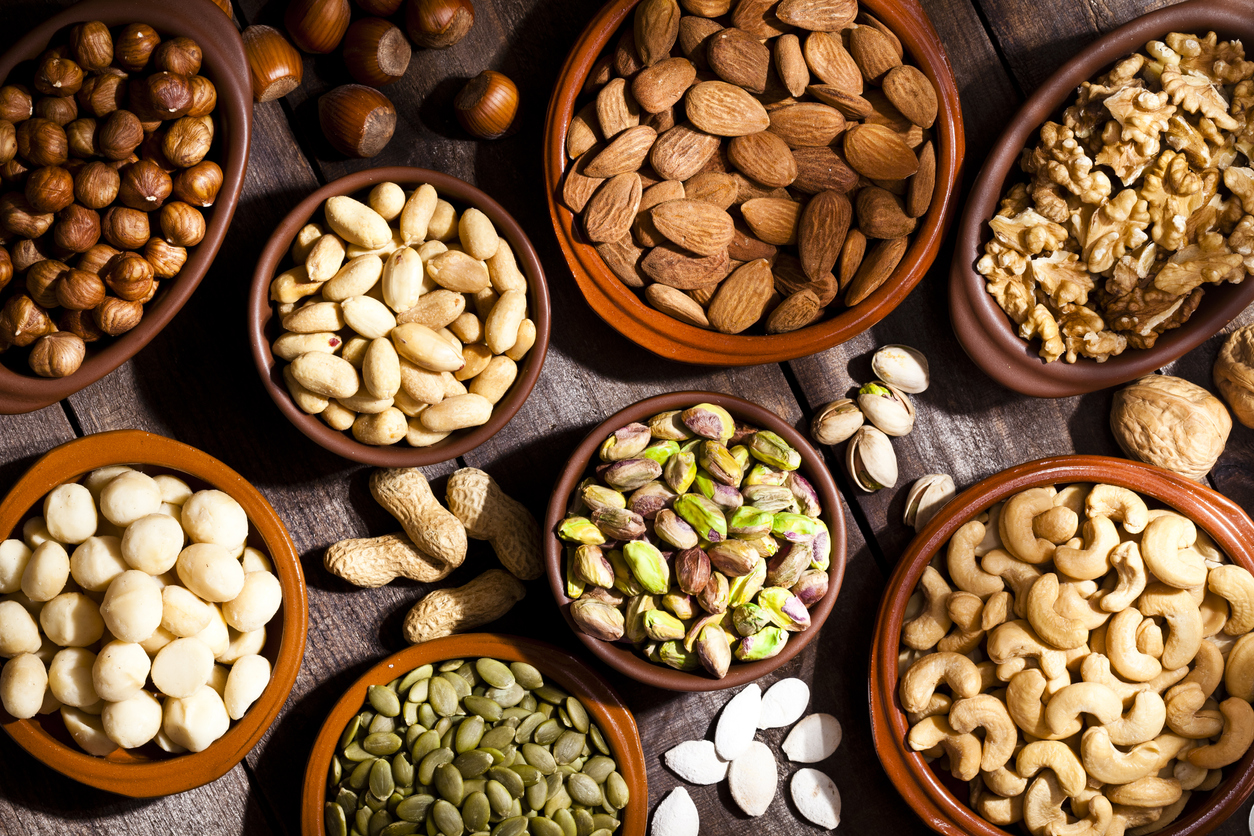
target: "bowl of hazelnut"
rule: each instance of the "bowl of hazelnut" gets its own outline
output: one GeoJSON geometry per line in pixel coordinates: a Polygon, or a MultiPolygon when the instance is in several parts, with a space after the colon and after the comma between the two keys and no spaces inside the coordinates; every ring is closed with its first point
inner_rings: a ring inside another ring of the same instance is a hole
{"type": "Polygon", "coordinates": [[[239,197],[247,161],[251,120],[251,87],[241,39],[229,17],[210,0],[185,0],[176,4],[86,0],[29,31],[0,58],[0,414],[28,412],[55,403],[104,376],[142,349],[183,306],[207,271],[222,242],[239,197]]]}

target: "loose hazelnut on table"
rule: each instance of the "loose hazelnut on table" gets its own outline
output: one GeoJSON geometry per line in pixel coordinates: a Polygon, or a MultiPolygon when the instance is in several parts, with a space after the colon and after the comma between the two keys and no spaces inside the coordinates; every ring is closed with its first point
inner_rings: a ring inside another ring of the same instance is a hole
{"type": "Polygon", "coordinates": [[[75,177],[75,199],[87,208],[99,210],[107,207],[117,199],[120,189],[120,174],[113,166],[99,161],[92,161],[83,167],[75,177]]]}
{"type": "Polygon", "coordinates": [[[53,228],[53,240],[56,246],[73,253],[86,252],[97,243],[101,233],[99,213],[77,204],[72,204],[61,211],[53,228]]]}
{"type": "Polygon", "coordinates": [[[133,23],[124,27],[114,41],[114,63],[128,72],[137,72],[145,68],[154,50],[160,42],[160,37],[152,27],[142,23],[133,23]]]}
{"type": "Polygon", "coordinates": [[[261,25],[248,26],[241,34],[250,70],[254,101],[265,102],[285,96],[301,84],[303,72],[303,63],[299,52],[273,27],[261,25]]]}
{"type": "Polygon", "coordinates": [[[472,135],[486,139],[496,139],[507,133],[515,121],[518,112],[519,96],[515,83],[503,74],[490,70],[485,70],[467,84],[455,99],[454,105],[459,122],[472,135]]]}
{"type": "Polygon", "coordinates": [[[403,32],[389,21],[374,17],[359,19],[350,26],[344,40],[343,53],[344,62],[350,74],[359,83],[377,87],[393,83],[403,77],[410,62],[412,51],[409,43],[403,32]]]}
{"type": "Polygon", "coordinates": [[[473,26],[475,12],[471,0],[407,0],[405,21],[406,31],[412,41],[420,47],[429,48],[446,48],[461,41],[473,26]]]}
{"type": "Polygon", "coordinates": [[[72,58],[86,71],[95,73],[105,70],[112,63],[114,54],[113,40],[107,26],[102,21],[89,21],[74,26],[69,32],[69,45],[72,58]]]}
{"type": "Polygon", "coordinates": [[[126,110],[117,110],[108,115],[98,130],[97,139],[101,155],[110,160],[123,160],[131,155],[144,139],[144,131],[139,119],[133,112],[126,110]]]}
{"type": "Polygon", "coordinates": [[[331,53],[339,45],[349,25],[351,12],[348,0],[289,0],[284,19],[285,27],[294,43],[304,51],[319,54],[331,53]]]}
{"type": "Polygon", "coordinates": [[[173,184],[173,194],[177,199],[192,205],[203,208],[213,205],[223,182],[223,175],[220,167],[212,161],[205,160],[178,173],[173,184]]]}
{"type": "Polygon", "coordinates": [[[318,101],[319,121],[324,135],[335,149],[346,156],[359,157],[373,157],[385,147],[392,137],[396,122],[396,110],[390,100],[376,89],[362,85],[344,85],[324,94],[318,101]]]}
{"type": "Polygon", "coordinates": [[[101,219],[103,235],[108,243],[121,249],[137,249],[145,244],[150,236],[149,221],[148,216],[143,212],[127,207],[114,205],[104,211],[101,219]]]}

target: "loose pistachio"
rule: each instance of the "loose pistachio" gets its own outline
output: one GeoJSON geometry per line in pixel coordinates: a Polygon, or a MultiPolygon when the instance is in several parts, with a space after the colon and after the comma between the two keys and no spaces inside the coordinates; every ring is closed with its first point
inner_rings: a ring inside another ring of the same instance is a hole
{"type": "Polygon", "coordinates": [[[672,614],[662,609],[655,609],[645,612],[643,619],[643,625],[646,635],[656,641],[664,641],[681,638],[685,635],[686,631],[682,622],[672,614]]]}
{"type": "Polygon", "coordinates": [[[665,467],[670,458],[679,452],[679,446],[675,441],[669,440],[659,440],[654,442],[647,447],[640,453],[640,457],[654,460],[665,467]]]}
{"type": "Polygon", "coordinates": [[[767,576],[766,582],[774,586],[791,587],[800,577],[803,572],[810,568],[813,558],[812,545],[808,542],[787,543],[768,563],[767,576]]]}
{"type": "Polygon", "coordinates": [[[698,544],[697,532],[671,509],[660,510],[654,520],[654,530],[661,539],[679,549],[691,549],[698,544]]]}
{"type": "Polygon", "coordinates": [[[774,624],[790,632],[801,632],[807,630],[812,623],[806,606],[789,590],[781,587],[770,587],[762,590],[757,597],[758,603],[768,614],[774,624]]]}
{"type": "Polygon", "coordinates": [[[719,679],[726,676],[731,660],[731,649],[725,632],[720,626],[708,625],[702,629],[695,648],[697,658],[702,666],[712,675],[719,679]]]}
{"type": "Polygon", "coordinates": [[[676,410],[658,414],[650,418],[647,422],[653,438],[665,440],[682,441],[692,438],[693,434],[682,421],[680,411],[676,410]]]}
{"type": "Polygon", "coordinates": [[[743,492],[744,501],[755,508],[772,513],[796,510],[798,502],[790,489],[782,485],[775,485],[763,484],[746,487],[743,492]]]}
{"type": "Polygon", "coordinates": [[[822,506],[816,491],[808,479],[796,472],[789,472],[785,480],[785,486],[789,488],[797,502],[800,512],[808,516],[818,518],[822,511],[822,506]]]}
{"type": "Polygon", "coordinates": [[[748,472],[742,483],[742,487],[761,485],[767,485],[778,486],[785,485],[788,473],[774,470],[763,464],[755,464],[748,472]]]}
{"type": "Polygon", "coordinates": [[[715,543],[710,546],[707,552],[711,565],[732,579],[751,573],[761,558],[755,550],[742,541],[733,539],[715,543]]]}
{"type": "Polygon", "coordinates": [[[703,609],[710,613],[716,614],[725,612],[728,608],[730,597],[730,583],[727,577],[720,572],[712,571],[709,576],[708,581],[698,594],[698,602],[703,609]]]}
{"type": "Polygon", "coordinates": [[[927,474],[916,481],[908,493],[903,518],[904,523],[913,527],[917,531],[921,531],[934,516],[955,496],[956,490],[953,478],[946,474],[927,474]]]}
{"type": "Polygon", "coordinates": [[[646,594],[640,594],[629,599],[625,611],[625,635],[628,641],[638,643],[645,640],[646,636],[644,628],[644,615],[657,607],[655,596],[646,594]]]}
{"type": "Polygon", "coordinates": [[[593,545],[580,545],[574,552],[576,576],[588,584],[604,588],[610,588],[614,585],[615,575],[610,563],[599,546],[593,545]]]}
{"type": "Polygon", "coordinates": [[[683,411],[680,416],[683,424],[693,433],[704,438],[725,442],[731,439],[735,433],[736,426],[733,417],[722,407],[707,403],[702,403],[683,411]]]}
{"type": "Polygon", "coordinates": [[[751,539],[771,533],[773,518],[772,513],[750,506],[742,506],[734,511],[728,520],[728,534],[746,539],[751,539]]]}
{"type": "Polygon", "coordinates": [[[696,494],[684,494],[674,501],[674,511],[697,531],[699,537],[710,542],[717,542],[725,539],[727,535],[727,521],[722,509],[706,497],[696,494]]]}
{"type": "Polygon", "coordinates": [[[659,463],[651,459],[633,458],[616,462],[605,469],[601,474],[602,479],[612,488],[622,491],[629,491],[634,490],[656,479],[661,475],[662,467],[659,463]]]}
{"type": "Polygon", "coordinates": [[[660,661],[670,667],[683,671],[695,670],[701,667],[701,663],[695,653],[687,651],[679,641],[671,640],[662,644],[658,651],[658,657],[660,661]]]}
{"type": "Polygon", "coordinates": [[[748,450],[754,458],[779,470],[786,471],[794,471],[800,466],[801,460],[800,453],[789,445],[782,437],[775,433],[765,430],[760,430],[752,435],[748,441],[748,450]]]}
{"type": "Polygon", "coordinates": [[[693,650],[703,628],[710,625],[721,626],[728,618],[728,614],[725,612],[721,613],[713,614],[708,613],[697,619],[691,624],[684,639],[684,647],[688,650],[693,650]]]}
{"type": "Polygon", "coordinates": [[[895,485],[898,474],[897,461],[890,441],[887,435],[874,427],[861,427],[850,440],[846,450],[846,463],[849,474],[856,485],[865,492],[871,492],[895,485]]]}
{"type": "Polygon", "coordinates": [[[618,429],[605,439],[599,449],[600,458],[607,462],[617,462],[636,457],[648,446],[652,438],[649,427],[641,423],[632,423],[618,429]]]}
{"type": "Polygon", "coordinates": [[[763,607],[751,602],[742,605],[736,608],[732,615],[733,624],[737,632],[742,636],[748,636],[758,632],[773,622],[772,618],[763,607]]]}
{"type": "Polygon", "coordinates": [[[669,591],[670,581],[669,565],[659,550],[648,542],[637,540],[626,544],[622,552],[632,574],[644,589],[651,594],[662,595],[669,591]]]}
{"type": "Polygon", "coordinates": [[[889,436],[904,436],[912,430],[915,420],[916,411],[908,396],[892,385],[879,381],[864,385],[859,391],[858,405],[872,424],[889,436]]]}
{"type": "Polygon", "coordinates": [[[864,424],[865,417],[858,407],[851,399],[845,398],[826,404],[815,415],[811,423],[811,434],[815,441],[821,444],[835,445],[847,440],[864,424]]]}
{"type": "Polygon", "coordinates": [[[801,514],[782,512],[773,516],[771,533],[792,543],[801,542],[810,542],[820,533],[822,524],[820,520],[801,514]]]}
{"type": "Polygon", "coordinates": [[[660,510],[673,504],[676,494],[662,482],[652,481],[635,490],[627,500],[627,507],[647,520],[653,519],[660,510]]]}
{"type": "Polygon", "coordinates": [[[587,517],[568,517],[559,525],[558,535],[561,539],[571,542],[592,545],[599,545],[607,541],[605,536],[587,517]]]}
{"type": "Polygon", "coordinates": [[[881,380],[893,385],[903,392],[911,394],[921,393],[928,388],[930,381],[929,367],[925,356],[916,349],[902,345],[889,345],[881,348],[874,354],[871,363],[872,372],[881,380]]]}
{"type": "Polygon", "coordinates": [[[753,600],[764,585],[767,569],[767,561],[760,558],[749,573],[732,579],[729,584],[729,590],[728,607],[734,608],[753,600]]]}
{"type": "Polygon", "coordinates": [[[626,507],[626,497],[620,492],[598,484],[593,483],[585,486],[580,493],[583,502],[587,508],[593,511],[601,509],[626,507]]]}
{"type": "Polygon", "coordinates": [[[782,650],[788,639],[788,633],[781,628],[774,626],[769,626],[758,632],[742,639],[735,651],[735,657],[742,661],[756,661],[773,657],[782,650]]]}
{"type": "Polygon", "coordinates": [[[697,615],[697,605],[692,595],[677,590],[673,590],[662,597],[662,606],[680,620],[687,622],[697,615]]]}
{"type": "Polygon", "coordinates": [[[777,539],[768,534],[762,536],[744,539],[743,542],[755,550],[760,556],[768,559],[774,556],[780,549],[780,545],[777,539]]]}
{"type": "Polygon", "coordinates": [[[632,540],[643,536],[646,530],[643,518],[638,514],[625,508],[606,508],[592,511],[592,522],[608,539],[621,540],[632,540]]]}
{"type": "Polygon", "coordinates": [[[643,593],[643,588],[633,575],[629,566],[621,550],[616,549],[609,552],[605,555],[609,561],[615,577],[613,589],[629,597],[643,593]]]}
{"type": "Polygon", "coordinates": [[[687,548],[677,554],[675,558],[675,572],[676,580],[681,590],[692,595],[699,595],[706,586],[710,578],[711,566],[708,555],[694,544],[694,547],[687,548]]]}
{"type": "Polygon", "coordinates": [[[827,593],[829,582],[827,571],[812,568],[804,571],[792,587],[792,591],[805,606],[809,607],[821,600],[827,593]]]}
{"type": "Polygon", "coordinates": [[[719,481],[703,469],[698,468],[694,484],[698,492],[726,512],[733,511],[743,505],[744,497],[736,488],[719,481]]]}
{"type": "Polygon", "coordinates": [[[742,474],[749,467],[752,462],[752,457],[748,448],[743,444],[734,444],[728,448],[730,453],[740,466],[742,474]]]}
{"type": "Polygon", "coordinates": [[[741,465],[732,455],[726,446],[714,440],[707,440],[699,446],[698,464],[714,479],[724,485],[734,488],[739,485],[743,474],[741,465]]]}
{"type": "Polygon", "coordinates": [[[664,470],[664,479],[673,491],[680,494],[685,493],[692,485],[697,473],[696,459],[693,453],[680,451],[673,455],[666,463],[664,470]]]}
{"type": "Polygon", "coordinates": [[[572,618],[584,633],[605,641],[615,641],[622,637],[624,630],[624,616],[618,609],[598,601],[582,598],[570,604],[570,613],[572,618]]]}

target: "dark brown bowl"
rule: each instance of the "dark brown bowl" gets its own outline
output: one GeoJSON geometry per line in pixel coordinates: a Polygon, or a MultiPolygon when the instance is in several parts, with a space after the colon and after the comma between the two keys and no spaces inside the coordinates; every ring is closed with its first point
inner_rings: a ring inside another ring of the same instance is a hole
{"type": "Polygon", "coordinates": [[[186,36],[194,38],[203,50],[202,74],[213,82],[218,93],[214,150],[210,153],[223,169],[223,183],[214,206],[204,211],[207,229],[201,243],[190,249],[186,263],[176,278],[165,281],[154,299],[145,306],[141,324],[98,350],[89,345],[86,358],[76,373],[60,379],[45,379],[0,365],[0,414],[16,414],[37,410],[69,396],[106,375],[144,348],[186,303],[207,272],[222,243],[239,198],[248,159],[252,112],[252,91],[242,41],[231,19],[210,0],[182,0],[157,4],[147,0],[84,0],[49,19],[25,35],[0,58],[0,79],[5,79],[20,62],[34,59],[71,24],[98,19],[111,27],[141,21],[153,26],[162,36],[186,36]]]}
{"type": "Polygon", "coordinates": [[[544,642],[504,634],[473,633],[445,637],[411,646],[378,662],[350,687],[332,709],[316,738],[305,774],[301,812],[302,836],[321,836],[326,832],[323,819],[330,765],[340,737],[351,718],[362,710],[370,684],[385,684],[419,666],[457,658],[484,657],[529,663],[581,700],[603,732],[630,792],[629,804],[622,812],[621,836],[645,836],[649,805],[645,759],[637,727],[630,710],[605,679],[575,656],[544,642]]]}
{"type": "Polygon", "coordinates": [[[249,544],[265,549],[282,586],[283,606],[267,626],[267,641],[262,654],[272,663],[272,676],[266,689],[241,720],[233,723],[225,735],[199,754],[169,755],[152,743],[135,750],[118,750],[104,758],[89,755],[73,743],[58,714],[40,715],[28,720],[15,720],[0,707],[0,726],[28,753],[57,771],[79,782],[135,799],[180,793],[216,780],[242,760],[273,723],[296,681],[305,651],[308,615],[307,594],[299,557],[282,521],[264,497],[245,479],[222,462],[197,449],[168,438],[136,430],[120,430],[91,435],[60,445],[43,456],[19,479],[0,505],[0,533],[7,537],[20,532],[23,521],[40,513],[43,497],[55,486],[77,479],[95,469],[113,464],[132,464],[149,473],[172,473],[188,480],[193,489],[215,488],[228,494],[243,506],[250,522],[249,544]]]}
{"type": "Polygon", "coordinates": [[[1035,397],[1062,397],[1089,392],[1130,381],[1168,364],[1217,333],[1254,299],[1254,283],[1208,286],[1196,313],[1181,327],[1165,332],[1152,349],[1131,349],[1102,363],[1082,357],[1072,365],[1060,360],[1046,364],[1038,355],[1038,343],[1020,339],[1013,323],[985,288],[985,279],[974,268],[989,237],[986,224],[995,214],[1006,183],[1014,180],[1020,153],[1047,119],[1053,118],[1073,98],[1080,83],[1095,77],[1112,63],[1171,31],[1196,32],[1217,31],[1221,38],[1238,38],[1247,43],[1254,42],[1254,19],[1248,4],[1233,0],[1192,0],[1138,17],[1095,41],[1046,80],[1014,115],[979,172],[961,218],[949,287],[950,311],[955,334],[969,356],[990,377],[1010,389],[1035,397]]]}
{"type": "Polygon", "coordinates": [[[615,413],[590,432],[572,454],[551,494],[545,518],[544,545],[545,565],[550,588],[570,628],[584,645],[604,662],[624,674],[645,684],[677,691],[713,691],[745,685],[771,673],[801,652],[817,635],[831,611],[838,596],[846,564],[846,531],[840,495],[823,459],[806,438],[769,410],[738,397],[709,392],[688,391],[663,394],[646,399],[615,413]],[[605,437],[623,426],[667,410],[688,408],[704,401],[723,407],[738,421],[775,432],[802,455],[801,473],[812,483],[824,506],[822,516],[833,541],[827,594],[810,609],[812,626],[804,632],[792,634],[783,650],[775,657],[753,662],[733,661],[726,676],[718,680],[703,672],[685,672],[648,661],[627,644],[599,640],[578,629],[569,612],[572,599],[565,594],[564,545],[554,532],[565,515],[569,497],[582,479],[605,437]]]}
{"type": "MultiPolygon", "coordinates": [[[[998,501],[1030,487],[1100,482],[1125,487],[1185,514],[1207,532],[1235,563],[1254,571],[1254,524],[1242,509],[1226,497],[1174,473],[1153,466],[1110,457],[1077,455],[1048,458],[1016,466],[983,480],[954,498],[915,538],[898,561],[877,615],[870,662],[871,725],[877,754],[894,785],[914,811],[932,829],[947,836],[1013,836],[1010,832],[987,822],[953,795],[947,774],[944,782],[905,742],[909,723],[899,703],[897,661],[904,610],[926,567],[959,527],[998,501]]],[[[1238,763],[1226,768],[1224,782],[1207,794],[1198,793],[1178,820],[1159,832],[1167,836],[1197,836],[1211,831],[1233,813],[1254,790],[1254,752],[1251,748],[1238,763]]]]}
{"type": "Polygon", "coordinates": [[[527,399],[541,371],[550,338],[550,301],[543,270],[534,248],[520,225],[501,205],[476,187],[451,175],[419,168],[398,166],[369,169],[346,175],[313,192],[285,216],[269,239],[257,263],[249,298],[249,330],[254,361],[266,390],[284,415],[307,437],[333,453],[358,462],[384,467],[412,467],[429,465],[453,459],[479,446],[503,428],[527,399]],[[282,331],[269,298],[269,285],[285,260],[295,236],[331,196],[354,194],[387,180],[403,186],[433,185],[442,198],[483,211],[510,245],[527,279],[530,317],[536,324],[536,343],[527,354],[514,384],[496,405],[489,421],[482,426],[456,432],[433,446],[412,449],[402,441],[396,445],[376,447],[360,443],[350,433],[334,430],[314,415],[306,414],[292,402],[282,375],[282,365],[269,348],[282,331]]]}
{"type": "Polygon", "coordinates": [[[895,309],[922,278],[934,260],[955,208],[955,189],[966,148],[961,109],[953,73],[939,37],[916,0],[864,0],[862,7],[888,25],[938,91],[939,111],[933,131],[937,138],[937,171],[933,201],[898,268],[875,292],[854,307],[797,331],[775,335],[731,335],[687,325],[651,307],[617,278],[578,230],[574,216],[561,201],[563,175],[570,162],[565,150],[567,130],[588,73],[599,55],[629,17],[640,0],[612,0],[597,14],[577,40],[560,74],[546,117],[544,154],[545,180],[550,215],[564,256],[586,301],[605,322],[635,343],[663,357],[688,363],[721,366],[740,366],[782,362],[826,350],[865,331],[895,309]]]}

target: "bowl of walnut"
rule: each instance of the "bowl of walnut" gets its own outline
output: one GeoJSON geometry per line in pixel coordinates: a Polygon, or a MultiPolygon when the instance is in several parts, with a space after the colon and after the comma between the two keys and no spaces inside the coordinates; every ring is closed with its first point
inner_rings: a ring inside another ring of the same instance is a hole
{"type": "Polygon", "coordinates": [[[251,116],[251,88],[240,38],[229,17],[210,0],[163,4],[87,0],[59,14],[27,33],[0,60],[0,413],[28,412],[62,399],[106,375],[145,346],[179,310],[205,275],[224,237],[239,196],[247,161],[251,116]]]}
{"type": "Polygon", "coordinates": [[[871,718],[877,753],[895,786],[914,810],[938,832],[1003,836],[1011,831],[1196,834],[1209,832],[1235,812],[1254,789],[1254,687],[1254,618],[1246,603],[1254,593],[1254,523],[1235,503],[1174,473],[1151,466],[1107,457],[1065,456],[1030,462],[996,474],[959,495],[914,539],[899,562],[877,616],[871,663],[871,718]]]}
{"type": "Polygon", "coordinates": [[[957,337],[977,365],[1006,387],[1037,397],[1059,397],[1097,390],[1142,376],[1185,354],[1214,334],[1254,300],[1254,285],[1244,280],[1254,268],[1254,62],[1246,60],[1240,42],[1254,39],[1254,18],[1239,4],[1190,2],[1145,15],[1100,38],[1046,81],[1020,110],[981,169],[962,219],[950,282],[951,315],[957,337]]]}
{"type": "Polygon", "coordinates": [[[699,0],[614,0],[593,19],[570,54],[549,107],[545,140],[545,176],[551,217],[564,255],[589,306],[618,332],[660,356],[692,363],[729,366],[783,361],[828,349],[872,326],[901,303],[932,263],[954,204],[952,189],[965,151],[961,115],[954,79],[939,38],[920,7],[911,0],[808,2],[801,0],[699,0]]]}

